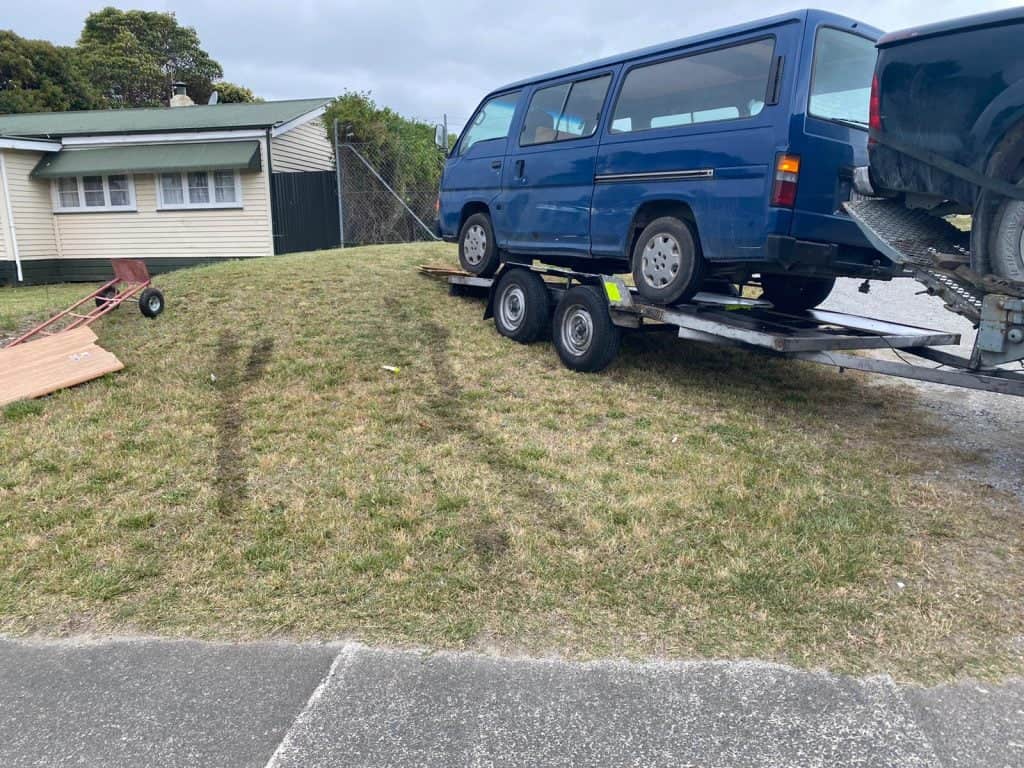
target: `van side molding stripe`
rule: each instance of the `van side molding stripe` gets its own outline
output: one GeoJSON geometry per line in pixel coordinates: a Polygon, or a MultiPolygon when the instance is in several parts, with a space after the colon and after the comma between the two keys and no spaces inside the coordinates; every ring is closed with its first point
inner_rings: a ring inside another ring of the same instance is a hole
{"type": "Polygon", "coordinates": [[[693,170],[682,170],[640,173],[627,173],[595,175],[594,183],[603,183],[621,181],[645,181],[705,179],[714,177],[714,169],[695,169],[693,170]]]}

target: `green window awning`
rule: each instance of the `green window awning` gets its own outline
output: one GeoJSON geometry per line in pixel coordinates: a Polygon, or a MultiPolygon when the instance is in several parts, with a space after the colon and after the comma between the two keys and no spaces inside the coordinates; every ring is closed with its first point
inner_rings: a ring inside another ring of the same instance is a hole
{"type": "Polygon", "coordinates": [[[261,166],[259,141],[239,141],[103,147],[83,149],[68,149],[44,155],[32,173],[35,178],[46,179],[92,175],[127,173],[151,173],[193,171],[220,169],[238,169],[244,171],[259,171],[261,166]]]}

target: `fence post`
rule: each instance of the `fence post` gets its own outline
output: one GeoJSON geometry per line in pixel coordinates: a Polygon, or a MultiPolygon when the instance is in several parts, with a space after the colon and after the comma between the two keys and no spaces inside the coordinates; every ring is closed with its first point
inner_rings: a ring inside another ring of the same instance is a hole
{"type": "Polygon", "coordinates": [[[345,246],[344,212],[342,176],[342,163],[339,150],[338,128],[339,122],[337,117],[333,122],[333,137],[336,171],[336,181],[338,201],[339,229],[339,246],[342,250],[345,246]]]}

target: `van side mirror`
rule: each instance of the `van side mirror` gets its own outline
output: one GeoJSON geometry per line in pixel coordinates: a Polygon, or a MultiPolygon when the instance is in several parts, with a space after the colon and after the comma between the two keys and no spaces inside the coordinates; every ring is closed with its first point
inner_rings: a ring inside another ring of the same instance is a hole
{"type": "Polygon", "coordinates": [[[437,146],[446,152],[448,151],[447,140],[447,132],[445,126],[440,124],[435,127],[434,141],[437,146]]]}

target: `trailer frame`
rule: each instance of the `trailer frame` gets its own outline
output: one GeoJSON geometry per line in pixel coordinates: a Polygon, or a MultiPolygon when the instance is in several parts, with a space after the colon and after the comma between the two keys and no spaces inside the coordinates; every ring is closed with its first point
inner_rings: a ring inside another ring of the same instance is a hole
{"type": "MultiPolygon", "coordinates": [[[[844,313],[816,309],[795,315],[776,311],[768,301],[701,291],[685,304],[668,307],[648,302],[618,276],[582,272],[540,265],[506,262],[493,277],[479,277],[451,268],[420,267],[422,273],[446,280],[453,295],[478,295],[486,297],[485,320],[494,316],[495,291],[502,276],[514,269],[526,270],[542,279],[554,307],[574,285],[589,285],[599,290],[614,328],[628,331],[673,330],[679,338],[720,346],[732,347],[777,358],[792,359],[835,367],[956,387],[1024,397],[1024,369],[1017,371],[1002,368],[978,369],[972,360],[936,348],[960,344],[960,334],[844,313]],[[900,361],[851,353],[855,351],[892,350],[900,361]]],[[[574,367],[562,357],[567,367],[574,367]]]]}

